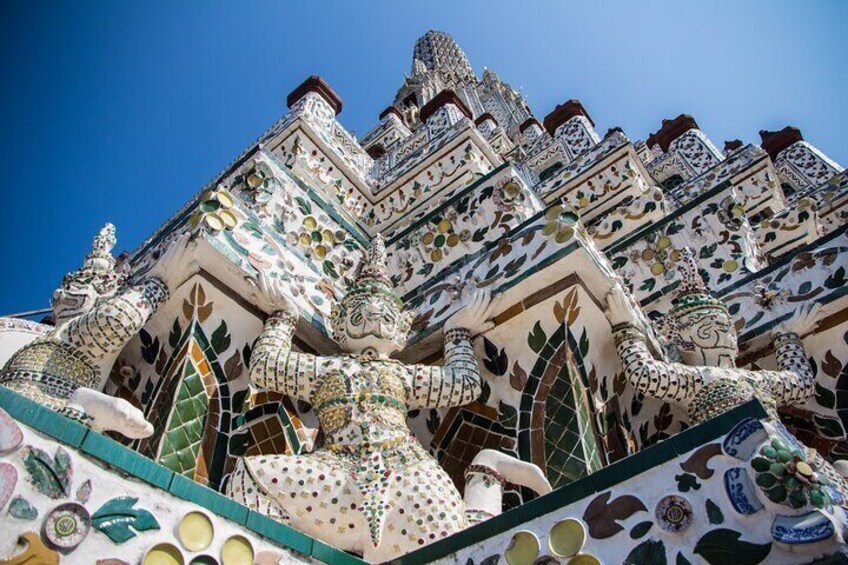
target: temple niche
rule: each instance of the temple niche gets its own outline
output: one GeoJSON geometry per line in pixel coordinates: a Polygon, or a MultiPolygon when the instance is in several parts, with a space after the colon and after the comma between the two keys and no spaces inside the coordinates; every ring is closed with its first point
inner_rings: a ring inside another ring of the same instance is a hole
{"type": "Polygon", "coordinates": [[[0,317],[0,563],[292,563],[299,562],[486,563],[846,563],[848,444],[848,301],[846,297],[848,173],[793,127],[759,133],[760,145],[710,140],[709,126],[686,114],[662,120],[646,140],[632,140],[619,127],[600,134],[586,105],[570,98],[538,117],[520,94],[489,68],[480,75],[450,35],[430,30],[415,43],[410,70],[370,131],[358,139],[341,125],[342,99],[321,77],[311,76],[289,94],[284,115],[128,256],[112,257],[117,228],[107,224],[54,295],[52,322],[0,317]]]}

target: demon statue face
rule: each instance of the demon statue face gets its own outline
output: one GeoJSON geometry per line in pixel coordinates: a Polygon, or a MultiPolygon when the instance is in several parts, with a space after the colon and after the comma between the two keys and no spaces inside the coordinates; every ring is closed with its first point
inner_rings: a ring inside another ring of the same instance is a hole
{"type": "Polygon", "coordinates": [[[722,301],[714,298],[710,295],[698,271],[698,267],[690,250],[685,248],[682,253],[681,270],[682,278],[669,317],[663,320],[662,329],[671,342],[679,349],[683,362],[692,366],[709,366],[729,368],[735,367],[735,360],[738,353],[737,335],[726,307],[722,301]]]}
{"type": "Polygon", "coordinates": [[[61,286],[53,293],[52,306],[56,327],[90,311],[99,298],[113,295],[124,283],[124,275],[115,271],[115,260],[110,253],[116,243],[115,226],[108,222],[94,238],[91,253],[87,255],[82,268],[69,273],[64,277],[61,286]]]}
{"type": "Polygon", "coordinates": [[[393,291],[386,269],[386,252],[383,238],[378,234],[373,242],[356,280],[333,313],[332,322],[333,336],[342,349],[350,353],[379,357],[386,357],[404,347],[410,326],[412,314],[403,312],[401,301],[393,291]]]}

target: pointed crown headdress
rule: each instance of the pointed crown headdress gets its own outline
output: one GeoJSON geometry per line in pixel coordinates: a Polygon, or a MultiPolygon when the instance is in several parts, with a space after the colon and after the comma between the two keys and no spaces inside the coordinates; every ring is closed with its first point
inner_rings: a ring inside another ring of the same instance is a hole
{"type": "Polygon", "coordinates": [[[92,285],[99,294],[105,294],[113,291],[120,287],[125,281],[125,275],[116,271],[116,261],[111,252],[116,244],[116,227],[108,222],[98,233],[95,237],[92,244],[92,251],[87,255],[81,268],[66,274],[62,281],[62,287],[67,288],[74,286],[92,285]]]}
{"type": "Polygon", "coordinates": [[[691,249],[687,247],[681,250],[681,259],[678,263],[678,270],[680,274],[680,282],[668,316],[664,317],[660,323],[662,333],[674,344],[684,349],[690,349],[695,346],[681,339],[680,332],[683,328],[680,321],[685,316],[696,311],[711,312],[719,312],[729,316],[727,308],[723,301],[712,296],[709,292],[699,271],[697,262],[691,249]]]}
{"type": "Polygon", "coordinates": [[[411,313],[403,313],[403,302],[394,291],[392,283],[387,272],[387,254],[384,240],[381,234],[377,234],[371,244],[360,266],[359,272],[355,280],[332,313],[332,325],[333,335],[338,343],[344,338],[344,322],[347,311],[353,301],[363,295],[374,294],[380,294],[390,299],[398,313],[399,324],[398,329],[398,337],[395,341],[403,345],[411,323],[411,313]]]}

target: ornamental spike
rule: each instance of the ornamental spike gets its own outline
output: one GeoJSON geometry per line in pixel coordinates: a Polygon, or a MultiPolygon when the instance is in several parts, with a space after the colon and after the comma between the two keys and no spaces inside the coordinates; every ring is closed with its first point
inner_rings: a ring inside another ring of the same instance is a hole
{"type": "Polygon", "coordinates": [[[681,279],[677,291],[677,297],[690,294],[702,294],[709,295],[709,292],[700,274],[697,262],[691,249],[687,247],[681,250],[681,259],[678,264],[681,279]]]}
{"type": "Polygon", "coordinates": [[[387,272],[387,255],[385,242],[381,234],[377,234],[374,239],[368,251],[357,278],[355,285],[373,283],[377,282],[385,284],[389,290],[393,287],[387,272]]]}
{"type": "Polygon", "coordinates": [[[91,285],[102,295],[113,291],[120,287],[125,281],[125,275],[115,271],[116,261],[111,252],[116,244],[116,227],[108,222],[93,239],[91,252],[87,255],[81,268],[66,274],[62,281],[62,288],[69,288],[74,286],[91,285]]]}
{"type": "Polygon", "coordinates": [[[106,223],[94,238],[92,244],[92,250],[86,257],[83,266],[85,268],[101,271],[108,271],[113,269],[116,263],[114,258],[111,253],[116,244],[116,227],[111,223],[106,223]]]}

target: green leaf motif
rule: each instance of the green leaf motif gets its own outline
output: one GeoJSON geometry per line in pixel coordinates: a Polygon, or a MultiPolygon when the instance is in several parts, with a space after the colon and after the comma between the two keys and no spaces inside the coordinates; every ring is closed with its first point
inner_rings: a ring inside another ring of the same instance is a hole
{"type": "Polygon", "coordinates": [[[706,508],[708,519],[710,523],[716,525],[724,523],[724,518],[723,514],[718,506],[711,499],[707,499],[706,504],[706,508]]]}
{"type": "Polygon", "coordinates": [[[505,349],[498,349],[496,345],[484,337],[484,348],[486,356],[483,362],[486,369],[496,376],[503,376],[508,370],[509,361],[505,349]]]}
{"type": "Polygon", "coordinates": [[[302,214],[307,215],[311,214],[312,210],[312,206],[310,202],[302,197],[298,196],[295,199],[300,210],[302,214]]]}
{"type": "Polygon", "coordinates": [[[254,237],[258,238],[262,238],[263,233],[261,229],[254,221],[249,221],[241,223],[241,227],[246,230],[250,232],[254,237]]]}
{"type": "Polygon", "coordinates": [[[76,492],[75,499],[82,504],[85,504],[89,500],[92,490],[92,485],[90,480],[86,480],[79,486],[76,492]]]}
{"type": "Polygon", "coordinates": [[[33,520],[37,517],[38,513],[37,509],[29,502],[20,496],[17,496],[11,500],[8,511],[13,517],[24,520],[33,520]]]}
{"type": "Polygon", "coordinates": [[[636,526],[634,526],[629,535],[633,539],[638,539],[646,535],[651,528],[653,524],[651,521],[646,521],[638,523],[636,526]]]}
{"type": "Polygon", "coordinates": [[[815,383],[815,394],[816,402],[821,406],[828,408],[836,408],[836,397],[835,393],[819,384],[820,383],[815,383]]]}
{"type": "Polygon", "coordinates": [[[25,446],[22,450],[22,458],[31,483],[40,492],[53,499],[69,496],[73,473],[71,460],[68,452],[58,446],[56,453],[52,458],[44,451],[32,446],[25,446]]]}
{"type": "Polygon", "coordinates": [[[500,559],[500,554],[494,554],[482,560],[479,565],[497,565],[500,559]]]}
{"type": "Polygon", "coordinates": [[[546,343],[547,337],[538,320],[528,338],[528,344],[535,353],[539,353],[546,343]]]}
{"type": "Polygon", "coordinates": [[[677,487],[680,492],[687,492],[690,490],[698,490],[701,488],[701,484],[697,480],[694,474],[684,473],[680,475],[675,475],[675,479],[677,480],[677,487]]]}
{"type": "Polygon", "coordinates": [[[518,414],[516,409],[510,405],[503,402],[504,401],[499,401],[499,409],[498,422],[505,427],[510,428],[515,428],[518,421],[518,414]]]}
{"type": "Polygon", "coordinates": [[[334,263],[328,260],[323,260],[322,266],[324,274],[334,279],[338,279],[339,275],[335,268],[334,263]]]}
{"type": "Polygon", "coordinates": [[[753,565],[763,562],[770,552],[772,543],[762,544],[756,544],[740,540],[741,534],[737,531],[726,529],[717,529],[709,532],[702,537],[695,546],[694,553],[701,556],[711,565],[724,565],[731,563],[738,565],[753,565]]]}
{"type": "Polygon", "coordinates": [[[222,320],[220,325],[213,333],[211,337],[211,344],[215,352],[219,354],[227,350],[230,345],[231,341],[226,322],[222,320]]]}
{"type": "Polygon", "coordinates": [[[147,363],[152,364],[155,362],[159,351],[159,342],[158,337],[154,339],[146,330],[141,329],[139,333],[140,340],[142,345],[141,349],[142,357],[147,363]]]}
{"type": "Polygon", "coordinates": [[[667,565],[666,553],[664,543],[660,540],[649,539],[635,547],[624,560],[624,565],[667,565]]]}
{"type": "Polygon", "coordinates": [[[172,349],[177,347],[179,343],[180,338],[182,334],[182,331],[179,323],[179,319],[175,319],[171,331],[169,335],[169,344],[172,349]]]}
{"type": "Polygon", "coordinates": [[[813,421],[818,432],[823,436],[830,439],[843,438],[845,433],[839,420],[834,418],[822,416],[815,414],[813,416],[813,421]]]}
{"type": "Polygon", "coordinates": [[[579,341],[579,351],[584,357],[588,355],[589,345],[589,340],[587,332],[585,328],[584,328],[579,341]]]}
{"type": "Polygon", "coordinates": [[[91,520],[93,527],[104,533],[114,542],[120,544],[136,536],[136,532],[160,529],[159,523],[149,511],[143,509],[133,508],[139,498],[128,497],[119,497],[109,500],[92,515],[91,520]]]}
{"type": "Polygon", "coordinates": [[[834,273],[825,280],[824,286],[831,289],[842,288],[846,285],[846,271],[844,267],[839,267],[834,273]]]}
{"type": "Polygon", "coordinates": [[[656,279],[650,278],[652,279],[646,279],[643,283],[638,289],[643,291],[648,292],[652,291],[655,287],[656,283],[656,279]]]}

